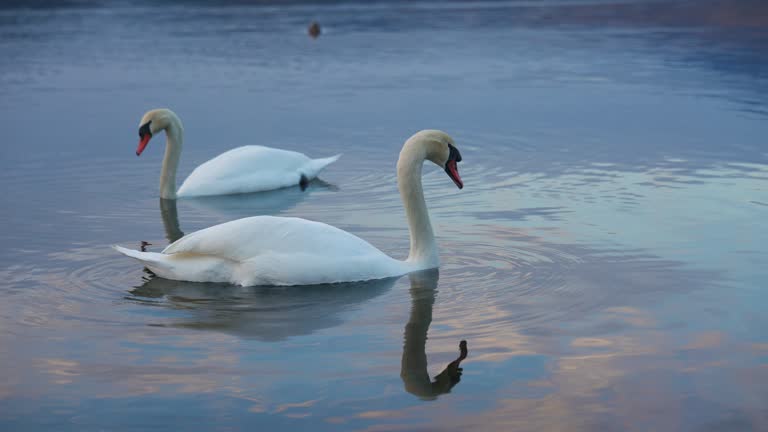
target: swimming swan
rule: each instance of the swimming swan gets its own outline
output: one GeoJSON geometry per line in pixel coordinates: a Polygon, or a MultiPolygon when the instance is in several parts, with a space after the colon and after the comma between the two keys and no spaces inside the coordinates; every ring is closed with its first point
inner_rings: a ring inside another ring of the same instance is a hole
{"type": "Polygon", "coordinates": [[[112,246],[124,255],[137,259],[158,276],[169,279],[200,282],[226,282],[245,286],[260,285],[304,285],[381,279],[439,266],[439,256],[423,193],[421,180],[423,161],[429,160],[443,168],[458,188],[464,188],[456,166],[462,157],[448,135],[441,131],[425,130],[417,133],[408,139],[401,150],[397,166],[398,186],[408,219],[410,234],[410,253],[405,261],[393,259],[359,237],[324,223],[289,217],[256,216],[235,220],[198,231],[185,236],[166,247],[161,253],[141,252],[117,246],[112,246]]]}
{"type": "Polygon", "coordinates": [[[140,140],[136,152],[137,156],[141,155],[152,137],[164,129],[166,133],[166,149],[160,179],[160,198],[174,199],[178,197],[218,195],[265,191],[297,185],[305,186],[308,181],[316,177],[321,170],[338,159],[340,155],[319,159],[312,159],[301,153],[255,145],[243,146],[227,151],[195,168],[177,191],[176,186],[176,174],[183,143],[183,128],[180,118],[170,109],[154,109],[145,113],[140,122],[139,131],[140,140]]]}

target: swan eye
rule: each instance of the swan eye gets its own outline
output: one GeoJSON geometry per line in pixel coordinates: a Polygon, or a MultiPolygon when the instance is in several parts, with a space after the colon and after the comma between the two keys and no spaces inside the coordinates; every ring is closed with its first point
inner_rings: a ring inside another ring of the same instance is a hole
{"type": "Polygon", "coordinates": [[[139,137],[142,138],[146,135],[152,136],[152,134],[150,128],[151,120],[150,120],[139,128],[139,137]]]}

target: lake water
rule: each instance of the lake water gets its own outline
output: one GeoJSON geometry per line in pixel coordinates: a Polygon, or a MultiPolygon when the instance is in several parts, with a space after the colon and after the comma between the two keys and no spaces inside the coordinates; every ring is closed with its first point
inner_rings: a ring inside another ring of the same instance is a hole
{"type": "Polygon", "coordinates": [[[340,431],[439,430],[616,430],[768,430],[768,295],[768,27],[761,2],[744,1],[756,11],[723,11],[723,2],[645,3],[639,2],[393,2],[206,6],[204,2],[113,3],[0,9],[0,259],[0,429],[9,431],[286,430],[340,431]],[[176,282],[149,277],[136,262],[114,253],[111,244],[135,247],[144,239],[159,251],[171,238],[228,220],[258,214],[296,216],[327,222],[360,236],[395,257],[407,256],[408,232],[393,172],[401,143],[416,130],[441,128],[453,136],[463,156],[461,192],[438,167],[426,169],[425,190],[443,261],[440,270],[385,281],[318,287],[264,288],[176,282]],[[313,157],[345,154],[304,192],[296,188],[261,194],[161,203],[157,194],[164,139],[155,139],[140,158],[135,157],[138,121],[146,109],[170,106],[184,120],[186,141],[180,168],[182,178],[201,162],[238,145],[261,144],[301,151],[313,157]],[[325,30],[316,41],[306,36],[306,26],[316,18],[325,30]],[[461,340],[467,341],[468,356],[457,365],[461,340]]]}

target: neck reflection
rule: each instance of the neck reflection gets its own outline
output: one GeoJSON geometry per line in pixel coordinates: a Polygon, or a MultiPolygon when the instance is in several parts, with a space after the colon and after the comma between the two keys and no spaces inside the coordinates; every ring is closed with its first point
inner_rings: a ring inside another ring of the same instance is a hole
{"type": "Polygon", "coordinates": [[[447,365],[445,369],[435,377],[434,381],[430,380],[428,369],[426,350],[427,333],[432,320],[432,311],[436,296],[439,273],[437,268],[413,273],[409,275],[411,283],[410,293],[412,302],[409,320],[405,327],[404,338],[404,345],[401,364],[401,375],[406,391],[425,400],[433,400],[442,394],[449,393],[454,386],[459,382],[463,371],[459,364],[468,356],[466,340],[459,343],[460,354],[456,359],[447,365]]]}
{"type": "Polygon", "coordinates": [[[171,244],[185,235],[182,231],[181,232],[177,209],[177,203],[175,199],[170,199],[160,198],[160,207],[161,215],[166,235],[166,237],[171,244]]]}

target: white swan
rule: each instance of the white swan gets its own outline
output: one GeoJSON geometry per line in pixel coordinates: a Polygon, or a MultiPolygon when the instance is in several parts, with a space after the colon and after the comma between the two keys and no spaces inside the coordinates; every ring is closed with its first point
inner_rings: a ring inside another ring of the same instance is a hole
{"type": "Polygon", "coordinates": [[[227,151],[195,168],[177,191],[176,186],[176,174],[183,143],[183,126],[178,116],[169,109],[154,109],[145,113],[140,122],[139,133],[140,140],[136,151],[137,157],[143,152],[152,137],[165,129],[167,140],[160,181],[160,198],[176,199],[177,197],[219,195],[264,191],[297,185],[305,186],[308,181],[316,177],[321,170],[338,159],[340,155],[318,159],[312,159],[301,153],[254,145],[240,147],[227,151]]]}
{"type": "Polygon", "coordinates": [[[264,216],[249,217],[210,227],[190,234],[172,243],[160,253],[142,252],[114,246],[116,250],[139,261],[158,276],[170,279],[201,282],[227,282],[246,286],[255,285],[305,285],[378,279],[395,276],[439,266],[438,252],[422,189],[421,174],[424,160],[429,160],[444,168],[459,188],[464,187],[456,165],[462,158],[448,135],[441,131],[425,130],[417,133],[406,141],[401,151],[397,165],[398,185],[408,220],[410,233],[410,253],[405,262],[393,259],[359,237],[326,224],[297,218],[264,216]]]}

